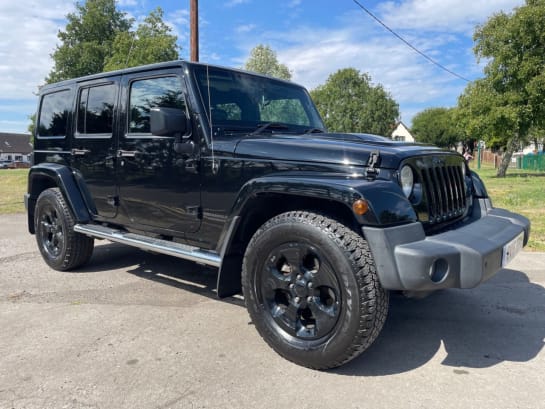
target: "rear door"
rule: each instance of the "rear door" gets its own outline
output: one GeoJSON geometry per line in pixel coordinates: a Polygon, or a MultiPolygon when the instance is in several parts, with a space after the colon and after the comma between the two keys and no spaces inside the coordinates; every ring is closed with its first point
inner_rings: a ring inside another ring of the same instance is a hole
{"type": "Polygon", "coordinates": [[[157,73],[133,73],[123,76],[121,102],[122,110],[118,151],[118,181],[120,206],[129,223],[140,229],[147,230],[170,236],[181,236],[185,233],[198,231],[200,224],[200,181],[198,171],[196,149],[194,154],[180,154],[175,151],[174,144],[182,135],[175,137],[153,136],[150,131],[150,110],[154,107],[166,107],[182,109],[188,115],[185,84],[182,75],[181,69],[167,69],[157,73]]]}
{"type": "Polygon", "coordinates": [[[115,217],[117,212],[116,199],[116,177],[115,173],[116,147],[116,136],[114,131],[117,127],[116,118],[117,114],[116,105],[118,97],[120,77],[111,77],[106,79],[94,80],[78,84],[76,107],[76,118],[74,126],[71,147],[72,167],[80,177],[82,188],[88,190],[94,202],[96,217],[108,219],[115,217]]]}

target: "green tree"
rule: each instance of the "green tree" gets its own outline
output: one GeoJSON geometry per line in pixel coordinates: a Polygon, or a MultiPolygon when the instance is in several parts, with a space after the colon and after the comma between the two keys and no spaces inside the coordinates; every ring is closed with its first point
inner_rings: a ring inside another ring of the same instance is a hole
{"type": "Polygon", "coordinates": [[[371,82],[371,77],[366,73],[361,73],[353,68],[342,69],[331,75],[324,84],[311,91],[311,95],[329,130],[334,131],[371,133],[381,135],[389,135],[399,115],[399,106],[391,96],[380,84],[374,86],[371,82]]]}
{"type": "Polygon", "coordinates": [[[126,13],[118,11],[114,0],[87,0],[84,4],[76,3],[76,12],[67,15],[68,22],[64,31],[59,31],[58,36],[61,43],[51,55],[54,61],[54,67],[45,80],[49,83],[104,71],[105,60],[110,56],[115,37],[122,32],[127,32],[132,24],[132,20],[126,17],[126,13]]]}
{"type": "Polygon", "coordinates": [[[291,74],[287,66],[279,62],[275,51],[270,46],[260,44],[251,50],[250,55],[244,67],[247,70],[283,79],[287,80],[291,80],[291,74]]]}
{"type": "Polygon", "coordinates": [[[415,136],[415,139],[419,142],[431,144],[446,148],[456,147],[456,143],[464,139],[457,128],[454,114],[456,108],[429,108],[419,113],[413,118],[411,130],[415,136]]]}
{"type": "Polygon", "coordinates": [[[474,35],[475,45],[474,51],[478,59],[487,59],[488,62],[484,70],[485,77],[469,84],[459,99],[460,115],[468,130],[477,137],[486,141],[488,145],[495,145],[503,149],[503,158],[496,175],[500,177],[505,176],[513,152],[529,140],[531,129],[543,129],[545,122],[545,105],[542,100],[545,92],[545,32],[542,28],[545,17],[545,0],[526,0],[525,5],[514,9],[512,13],[501,12],[494,15],[483,25],[477,27],[474,35]]]}
{"type": "Polygon", "coordinates": [[[112,48],[112,53],[106,60],[104,70],[107,71],[158,62],[174,60],[179,58],[178,47],[176,44],[177,38],[172,32],[171,28],[163,22],[163,10],[159,7],[151,12],[135,31],[127,31],[118,33],[114,40],[112,48]]]}

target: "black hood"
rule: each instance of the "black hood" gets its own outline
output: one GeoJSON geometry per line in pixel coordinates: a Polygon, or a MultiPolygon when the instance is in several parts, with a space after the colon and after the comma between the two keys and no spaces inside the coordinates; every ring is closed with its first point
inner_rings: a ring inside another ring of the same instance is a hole
{"type": "Polygon", "coordinates": [[[370,154],[378,151],[380,156],[380,167],[393,169],[398,167],[401,160],[411,156],[444,153],[455,153],[440,149],[434,146],[394,141],[383,137],[367,134],[347,134],[327,133],[295,135],[273,133],[243,138],[238,143],[234,152],[236,157],[251,159],[262,159],[285,161],[310,162],[355,166],[367,166],[370,154]]]}

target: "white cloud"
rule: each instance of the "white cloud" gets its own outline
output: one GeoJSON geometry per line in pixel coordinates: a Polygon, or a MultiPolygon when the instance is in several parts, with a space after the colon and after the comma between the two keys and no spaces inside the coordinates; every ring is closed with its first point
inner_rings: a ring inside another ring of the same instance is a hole
{"type": "Polygon", "coordinates": [[[406,0],[402,1],[391,1],[380,3],[378,9],[382,20],[393,29],[414,29],[447,32],[471,33],[477,23],[484,22],[490,15],[501,10],[510,11],[515,7],[524,4],[523,0],[423,0],[406,0]]]}
{"type": "Polygon", "coordinates": [[[231,0],[225,3],[225,7],[233,7],[247,3],[249,3],[253,0],[231,0]]]}
{"type": "Polygon", "coordinates": [[[122,8],[125,7],[133,7],[138,6],[139,3],[138,0],[116,0],[117,6],[122,8]]]}
{"type": "Polygon", "coordinates": [[[41,1],[25,0],[20,0],[16,2],[0,2],[0,27],[2,27],[2,39],[0,46],[0,95],[1,99],[23,99],[33,98],[33,92],[37,92],[37,86],[42,83],[52,66],[51,54],[57,41],[57,32],[64,27],[64,18],[66,14],[73,10],[73,0],[45,0],[41,1]]]}
{"type": "MultiPolygon", "coordinates": [[[[189,37],[190,14],[189,10],[185,9],[180,9],[166,15],[164,21],[172,30],[173,34],[178,37],[178,43],[181,44],[185,43],[189,37]]],[[[201,24],[201,20],[199,23],[201,24]]]]}
{"type": "Polygon", "coordinates": [[[253,31],[256,27],[256,25],[254,24],[248,24],[244,25],[238,25],[235,29],[236,32],[240,34],[247,33],[253,31]]]}

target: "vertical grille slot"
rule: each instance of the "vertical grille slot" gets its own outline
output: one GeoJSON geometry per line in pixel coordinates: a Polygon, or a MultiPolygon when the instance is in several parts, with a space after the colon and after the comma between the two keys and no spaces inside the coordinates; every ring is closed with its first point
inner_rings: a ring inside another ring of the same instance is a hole
{"type": "Polygon", "coordinates": [[[460,163],[452,159],[448,165],[443,162],[428,160],[430,161],[421,161],[418,166],[422,184],[422,189],[425,196],[425,208],[421,210],[427,210],[429,224],[436,224],[460,217],[464,214],[466,207],[466,192],[462,170],[460,163]]]}

